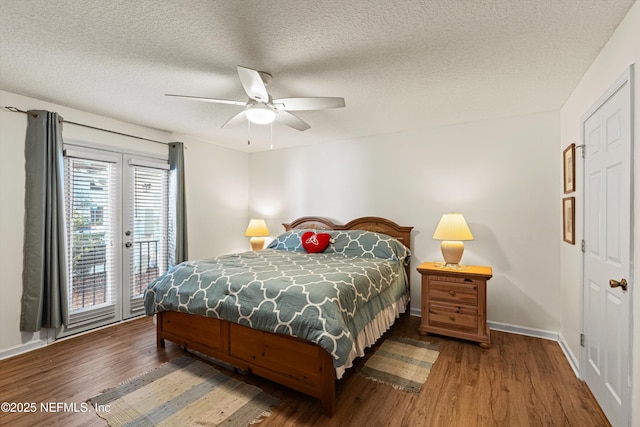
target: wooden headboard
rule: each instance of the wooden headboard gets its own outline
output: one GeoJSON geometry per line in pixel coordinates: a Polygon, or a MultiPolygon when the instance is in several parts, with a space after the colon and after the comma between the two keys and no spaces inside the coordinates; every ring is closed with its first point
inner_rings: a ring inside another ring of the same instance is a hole
{"type": "MultiPolygon", "coordinates": [[[[401,226],[388,219],[374,216],[357,218],[344,225],[339,225],[326,218],[318,217],[309,216],[299,218],[289,223],[282,224],[286,231],[294,229],[342,230],[364,230],[384,234],[393,237],[402,243],[409,249],[411,249],[411,236],[412,226],[401,226]]],[[[408,264],[405,268],[409,281],[410,279],[410,267],[408,264]]]]}
{"type": "Polygon", "coordinates": [[[344,225],[339,225],[326,218],[318,217],[308,216],[299,218],[289,223],[282,224],[286,231],[294,229],[309,229],[332,230],[364,230],[384,234],[393,237],[403,243],[407,248],[411,249],[410,240],[411,231],[413,227],[409,226],[401,226],[388,219],[374,216],[357,218],[344,225]]]}

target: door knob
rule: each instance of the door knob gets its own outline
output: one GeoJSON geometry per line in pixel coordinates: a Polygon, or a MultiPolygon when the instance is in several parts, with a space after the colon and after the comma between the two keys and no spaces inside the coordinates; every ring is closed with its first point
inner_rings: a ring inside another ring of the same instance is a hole
{"type": "Polygon", "coordinates": [[[613,288],[620,287],[624,291],[628,290],[627,289],[628,284],[626,280],[624,278],[619,281],[612,279],[609,282],[610,287],[613,288]]]}
{"type": "Polygon", "coordinates": [[[126,242],[125,245],[125,247],[130,248],[132,245],[132,243],[130,242],[126,242]]]}

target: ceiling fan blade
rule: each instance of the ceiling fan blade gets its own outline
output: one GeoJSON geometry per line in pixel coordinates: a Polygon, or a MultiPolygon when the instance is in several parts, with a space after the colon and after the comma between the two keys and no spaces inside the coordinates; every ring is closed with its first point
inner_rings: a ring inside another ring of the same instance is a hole
{"type": "Polygon", "coordinates": [[[227,104],[241,106],[246,106],[247,104],[246,102],[230,100],[223,99],[211,98],[191,96],[171,94],[165,94],[165,96],[173,97],[182,98],[200,101],[215,103],[227,104]]]}
{"type": "Polygon", "coordinates": [[[301,98],[282,98],[273,101],[275,108],[279,110],[293,111],[312,110],[319,110],[345,107],[345,102],[344,98],[336,97],[305,97],[301,98]]]}
{"type": "Polygon", "coordinates": [[[269,96],[264,82],[259,72],[255,70],[240,66],[237,66],[237,69],[241,83],[245,91],[250,98],[260,102],[267,103],[269,100],[269,96]]]}
{"type": "Polygon", "coordinates": [[[310,128],[310,125],[299,118],[293,114],[286,111],[278,111],[275,118],[275,121],[282,123],[300,131],[306,130],[310,128]]]}
{"type": "Polygon", "coordinates": [[[237,125],[245,121],[246,119],[246,110],[245,112],[244,110],[234,116],[225,123],[224,123],[222,127],[229,127],[237,125]]]}

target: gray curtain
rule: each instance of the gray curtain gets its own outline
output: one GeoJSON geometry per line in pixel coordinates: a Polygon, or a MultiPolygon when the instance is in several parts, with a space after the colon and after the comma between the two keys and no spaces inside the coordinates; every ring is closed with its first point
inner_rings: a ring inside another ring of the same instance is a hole
{"type": "Polygon", "coordinates": [[[35,332],[43,328],[58,328],[68,321],[65,217],[64,212],[64,184],[61,119],[57,113],[34,110],[29,112],[25,148],[25,165],[26,173],[25,196],[25,230],[23,268],[23,291],[20,330],[35,332]]]}
{"type": "Polygon", "coordinates": [[[184,144],[179,142],[169,144],[170,187],[170,193],[171,197],[170,204],[171,210],[172,226],[170,227],[169,262],[170,267],[178,264],[188,259],[187,212],[186,208],[185,185],[184,158],[184,144]]]}

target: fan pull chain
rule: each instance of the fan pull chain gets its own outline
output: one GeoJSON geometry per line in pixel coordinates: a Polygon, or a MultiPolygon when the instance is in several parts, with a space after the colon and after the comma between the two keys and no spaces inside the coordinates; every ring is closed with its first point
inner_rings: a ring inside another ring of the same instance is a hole
{"type": "Polygon", "coordinates": [[[270,148],[272,151],[273,147],[273,121],[270,125],[270,148]]]}
{"type": "Polygon", "coordinates": [[[251,124],[250,120],[247,120],[248,130],[248,134],[247,145],[248,145],[252,144],[250,142],[250,133],[251,127],[250,122],[251,124]]]}

